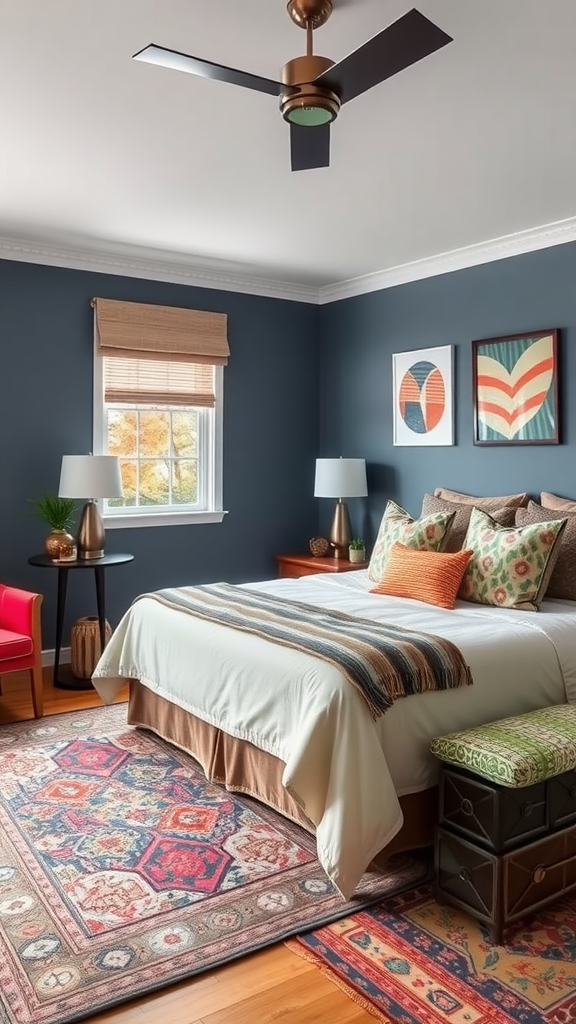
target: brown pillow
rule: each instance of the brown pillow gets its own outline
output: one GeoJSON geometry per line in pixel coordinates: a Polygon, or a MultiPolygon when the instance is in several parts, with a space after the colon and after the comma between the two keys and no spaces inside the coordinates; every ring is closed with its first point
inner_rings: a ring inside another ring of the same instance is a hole
{"type": "MultiPolygon", "coordinates": [[[[554,519],[566,520],[566,526],[561,541],[559,555],[553,570],[546,590],[545,597],[576,601],[576,508],[573,512],[565,511],[555,513],[554,519]]],[[[516,525],[520,526],[547,521],[551,519],[551,510],[530,500],[527,508],[516,509],[516,525]]]]}
{"type": "MultiPolygon", "coordinates": [[[[450,526],[446,543],[444,545],[443,550],[452,553],[462,549],[466,535],[473,507],[472,505],[450,501],[425,493],[422,506],[421,516],[426,516],[439,512],[455,512],[454,517],[450,526]]],[[[515,506],[508,506],[491,510],[490,514],[499,526],[514,526],[516,510],[515,506]]]]}
{"type": "Polygon", "coordinates": [[[540,499],[540,503],[543,508],[556,511],[561,511],[576,512],[576,500],[565,499],[548,492],[541,492],[540,499]]]}
{"type": "Polygon", "coordinates": [[[450,501],[475,506],[491,513],[492,515],[492,509],[499,509],[508,506],[518,507],[526,505],[528,500],[528,494],[526,493],[498,496],[478,497],[444,488],[437,487],[434,492],[434,496],[450,501]]]}

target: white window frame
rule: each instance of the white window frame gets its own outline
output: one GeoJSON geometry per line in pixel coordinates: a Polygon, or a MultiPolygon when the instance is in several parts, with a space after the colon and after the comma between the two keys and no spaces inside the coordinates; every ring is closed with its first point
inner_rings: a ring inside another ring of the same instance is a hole
{"type": "MultiPolygon", "coordinates": [[[[214,523],[222,522],[227,513],[223,508],[223,398],[224,366],[215,365],[215,404],[211,430],[205,431],[205,451],[198,454],[205,460],[204,472],[199,480],[199,492],[206,495],[205,508],[199,511],[186,510],[180,511],[177,506],[161,512],[146,508],[135,511],[121,513],[103,506],[102,515],[106,529],[133,528],[214,523]]],[[[104,359],[96,353],[94,359],[93,432],[93,454],[106,454],[104,386],[104,359]]]]}

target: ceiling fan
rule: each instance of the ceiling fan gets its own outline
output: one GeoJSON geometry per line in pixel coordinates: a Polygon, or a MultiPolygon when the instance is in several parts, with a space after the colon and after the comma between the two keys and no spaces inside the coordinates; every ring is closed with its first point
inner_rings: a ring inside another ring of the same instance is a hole
{"type": "Polygon", "coordinates": [[[452,38],[417,10],[411,10],[338,62],[313,53],[313,32],[327,21],[333,11],[333,0],[288,0],[287,11],[293,22],[307,31],[306,54],[288,61],[281,70],[281,81],[276,81],[152,44],[133,55],[137,60],[240,86],[279,97],[281,114],[290,124],[291,167],[293,171],[329,166],[330,148],[330,124],[337,116],[342,105],[451,42],[452,38]]]}

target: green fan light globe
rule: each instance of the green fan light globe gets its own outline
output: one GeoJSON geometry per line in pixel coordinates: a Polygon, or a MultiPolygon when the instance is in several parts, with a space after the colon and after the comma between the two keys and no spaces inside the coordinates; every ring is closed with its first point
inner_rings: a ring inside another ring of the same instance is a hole
{"type": "Polygon", "coordinates": [[[332,111],[326,108],[319,106],[299,106],[293,108],[290,112],[288,118],[290,122],[301,126],[310,127],[323,125],[330,122],[334,119],[334,115],[332,111]]]}

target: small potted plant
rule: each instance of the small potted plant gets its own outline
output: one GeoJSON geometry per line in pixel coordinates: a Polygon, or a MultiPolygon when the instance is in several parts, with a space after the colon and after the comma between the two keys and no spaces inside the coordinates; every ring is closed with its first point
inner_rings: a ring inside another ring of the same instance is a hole
{"type": "Polygon", "coordinates": [[[365,561],[365,545],[363,539],[358,537],[351,540],[349,547],[349,561],[356,563],[361,563],[365,561]]]}
{"type": "Polygon", "coordinates": [[[35,507],[34,514],[47,523],[50,528],[50,532],[45,539],[44,546],[46,555],[55,562],[76,560],[77,554],[77,547],[75,538],[70,531],[73,526],[73,516],[77,509],[77,503],[73,499],[47,493],[37,499],[28,499],[35,507]]]}

